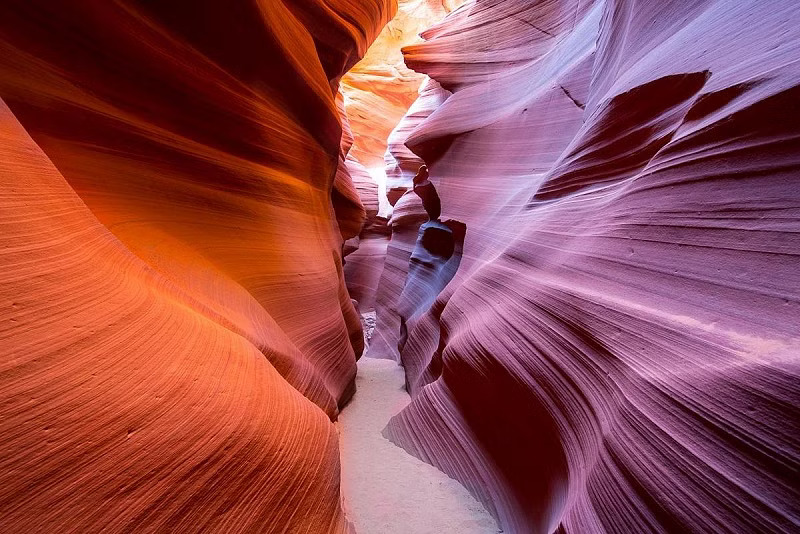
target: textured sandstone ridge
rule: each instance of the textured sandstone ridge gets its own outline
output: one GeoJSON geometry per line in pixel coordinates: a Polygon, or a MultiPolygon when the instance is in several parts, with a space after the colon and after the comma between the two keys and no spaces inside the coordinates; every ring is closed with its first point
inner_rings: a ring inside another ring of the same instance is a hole
{"type": "Polygon", "coordinates": [[[422,41],[418,35],[465,1],[463,0],[400,0],[397,14],[383,29],[364,57],[341,79],[347,114],[356,140],[350,153],[354,159],[369,168],[383,167],[388,135],[408,110],[417,97],[417,91],[426,76],[409,69],[404,63],[401,47],[422,41]]]}
{"type": "Polygon", "coordinates": [[[391,132],[388,139],[388,148],[385,155],[387,196],[389,201],[393,206],[406,190],[411,187],[413,178],[417,171],[424,161],[406,146],[405,142],[412,131],[452,94],[443,88],[436,82],[427,77],[420,87],[418,96],[404,117],[391,132]]]}
{"type": "Polygon", "coordinates": [[[3,532],[242,531],[340,532],[348,529],[339,504],[339,468],[335,429],[329,421],[352,392],[356,358],[363,344],[359,321],[344,285],[341,256],[342,238],[358,234],[365,212],[347,175],[337,176],[342,131],[335,98],[339,77],[360,58],[396,8],[390,0],[243,1],[208,3],[118,1],[76,3],[14,0],[0,3],[0,297],[0,522],[3,532]]]}
{"type": "MultiPolygon", "coordinates": [[[[391,221],[393,233],[377,297],[378,327],[371,352],[392,354],[403,362],[413,403],[390,422],[386,436],[460,480],[496,514],[507,533],[571,532],[791,532],[800,529],[799,463],[800,347],[800,85],[800,5],[794,2],[646,0],[551,1],[473,0],[425,35],[429,42],[405,48],[407,65],[434,78],[452,96],[439,92],[437,108],[421,102],[395,132],[406,132],[406,145],[429,164],[443,204],[443,219],[461,220],[467,229],[459,271],[443,291],[436,277],[405,276],[423,214],[418,199],[408,192],[398,201],[391,221]],[[401,340],[398,314],[407,314],[407,340],[401,340]]],[[[390,148],[398,162],[409,158],[395,138],[390,148]]]]}
{"type": "MultiPolygon", "coordinates": [[[[341,89],[346,116],[346,125],[342,148],[344,165],[340,165],[340,173],[349,172],[359,197],[367,209],[367,220],[358,237],[348,236],[344,251],[347,256],[345,276],[350,294],[358,303],[359,311],[364,312],[374,309],[374,300],[383,265],[389,234],[385,219],[378,217],[379,190],[374,174],[383,174],[384,158],[393,163],[387,168],[389,188],[388,197],[392,204],[397,200],[398,185],[408,187],[412,175],[399,176],[420,160],[406,150],[397,159],[408,158],[403,163],[397,162],[394,155],[387,150],[387,146],[397,148],[395,141],[398,135],[393,130],[412,104],[416,106],[430,99],[418,98],[418,92],[432,85],[425,75],[410,70],[404,63],[401,47],[422,41],[418,34],[440,20],[464,2],[464,0],[400,0],[397,14],[384,28],[364,57],[342,79],[341,89]]],[[[398,143],[401,148],[405,137],[398,143]]]]}

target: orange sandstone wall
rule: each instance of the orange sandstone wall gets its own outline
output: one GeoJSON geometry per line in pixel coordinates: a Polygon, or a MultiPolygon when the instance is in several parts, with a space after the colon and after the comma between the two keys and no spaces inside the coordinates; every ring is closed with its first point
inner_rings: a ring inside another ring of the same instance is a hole
{"type": "Polygon", "coordinates": [[[400,48],[423,41],[418,35],[440,20],[466,0],[400,0],[397,15],[388,23],[365,55],[342,79],[342,89],[345,99],[345,105],[355,141],[350,153],[352,158],[369,168],[383,167],[388,136],[417,98],[419,88],[426,76],[409,69],[405,64],[400,48]]]}
{"type": "Polygon", "coordinates": [[[359,322],[343,283],[341,260],[342,236],[364,208],[342,209],[338,191],[353,184],[333,184],[340,155],[341,126],[334,97],[340,75],[356,62],[395,10],[391,0],[240,1],[210,4],[134,1],[68,3],[20,0],[0,3],[0,351],[0,524],[5,532],[178,531],[247,531],[339,532],[348,529],[339,505],[337,440],[330,420],[352,392],[355,362],[362,343],[359,322]]]}

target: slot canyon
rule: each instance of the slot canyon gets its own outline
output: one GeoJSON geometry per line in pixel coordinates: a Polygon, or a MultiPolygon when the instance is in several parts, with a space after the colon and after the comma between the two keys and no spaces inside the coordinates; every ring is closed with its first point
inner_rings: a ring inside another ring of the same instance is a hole
{"type": "Polygon", "coordinates": [[[0,533],[224,533],[391,534],[800,533],[800,1],[785,0],[0,0],[0,533]]]}

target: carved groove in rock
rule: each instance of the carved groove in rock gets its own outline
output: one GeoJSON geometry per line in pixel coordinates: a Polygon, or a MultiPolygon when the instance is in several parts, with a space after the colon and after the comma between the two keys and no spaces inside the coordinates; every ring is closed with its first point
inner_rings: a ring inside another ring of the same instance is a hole
{"type": "MultiPolygon", "coordinates": [[[[4,532],[354,532],[342,502],[338,434],[333,422],[352,397],[364,340],[359,314],[377,318],[368,356],[402,362],[411,403],[401,402],[380,435],[462,483],[508,533],[793,532],[800,530],[800,333],[800,7],[789,0],[541,0],[243,0],[200,2],[7,0],[0,5],[0,529],[4,532]],[[441,201],[441,217],[412,190],[412,178],[424,162],[441,201]]],[[[471,500],[462,522],[436,522],[492,531],[491,518],[471,500]]],[[[371,431],[350,434],[351,452],[370,442],[396,459],[402,453],[371,431]]],[[[390,365],[372,361],[372,381],[395,384],[390,365]]],[[[457,514],[463,487],[448,484],[457,514]]],[[[412,458],[414,473],[442,474],[412,458]]],[[[425,529],[424,512],[402,511],[425,529]]],[[[372,496],[392,482],[376,479],[372,496]]]]}

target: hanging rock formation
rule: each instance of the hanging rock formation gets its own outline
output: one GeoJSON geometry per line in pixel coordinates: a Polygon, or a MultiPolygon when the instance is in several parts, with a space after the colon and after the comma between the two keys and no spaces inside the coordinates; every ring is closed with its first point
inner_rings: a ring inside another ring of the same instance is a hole
{"type": "Polygon", "coordinates": [[[413,403],[390,422],[386,436],[461,481],[497,515],[507,533],[675,532],[794,532],[800,528],[798,477],[800,454],[800,103],[800,4],[793,2],[724,1],[564,0],[473,0],[424,35],[428,42],[405,48],[406,65],[435,79],[438,107],[419,102],[396,131],[390,147],[400,182],[417,163],[400,142],[428,164],[447,218],[463,221],[468,228],[458,271],[448,285],[417,294],[407,288],[410,254],[425,213],[411,192],[398,199],[391,222],[393,233],[377,297],[377,347],[403,362],[413,403]],[[401,341],[400,316],[411,298],[424,308],[401,341]]]}
{"type": "Polygon", "coordinates": [[[412,185],[412,179],[424,161],[405,146],[405,142],[412,131],[452,94],[430,78],[426,78],[420,87],[418,97],[414,102],[406,115],[397,125],[388,138],[388,148],[385,155],[387,182],[386,186],[388,200],[393,207],[399,199],[412,185]]]}
{"type": "Polygon", "coordinates": [[[352,393],[356,358],[363,344],[359,320],[344,286],[341,253],[342,239],[359,233],[365,212],[346,173],[338,175],[341,129],[335,98],[339,77],[359,59],[396,8],[390,0],[239,1],[214,3],[124,1],[76,3],[15,0],[0,3],[0,349],[0,523],[4,532],[345,532],[348,528],[340,506],[337,437],[330,420],[352,393]]]}

